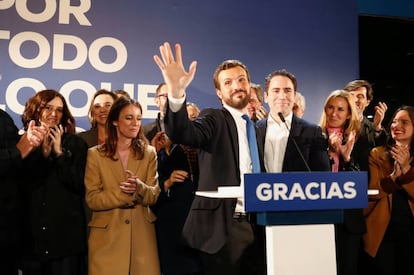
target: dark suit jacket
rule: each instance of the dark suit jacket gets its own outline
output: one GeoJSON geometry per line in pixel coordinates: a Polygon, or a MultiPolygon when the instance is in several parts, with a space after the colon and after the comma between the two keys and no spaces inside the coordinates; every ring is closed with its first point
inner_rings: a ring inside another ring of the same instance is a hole
{"type": "Polygon", "coordinates": [[[162,130],[161,127],[160,113],[158,113],[157,117],[154,121],[143,126],[144,133],[147,139],[148,139],[150,143],[151,141],[157,133],[158,132],[162,130]]]}
{"type": "Polygon", "coordinates": [[[369,166],[368,161],[370,152],[374,147],[384,145],[386,142],[386,138],[387,136],[385,130],[383,130],[379,133],[375,132],[373,123],[369,119],[364,116],[361,122],[361,129],[357,140],[354,146],[352,154],[353,161],[358,164],[361,171],[369,171],[369,166]]]}
{"type": "MultiPolygon", "coordinates": [[[[327,152],[328,145],[327,140],[323,138],[320,127],[317,126],[295,116],[292,117],[292,122],[287,145],[283,163],[282,171],[286,172],[291,171],[307,171],[306,165],[304,164],[298,151],[295,147],[293,140],[294,139],[303,155],[305,160],[312,171],[329,171],[331,170],[329,158],[327,152]]],[[[258,141],[260,159],[262,163],[261,165],[264,171],[264,148],[267,125],[267,119],[256,122],[258,136],[260,141],[258,141]]]]}
{"type": "Polygon", "coordinates": [[[198,255],[197,251],[184,245],[182,241],[182,230],[193,200],[196,189],[196,184],[192,181],[191,177],[186,178],[183,182],[175,183],[166,193],[164,190],[164,183],[171,175],[174,170],[182,170],[186,171],[190,174],[190,166],[184,151],[181,146],[174,144],[171,149],[169,156],[163,148],[158,153],[158,165],[159,183],[161,188],[161,192],[156,204],[152,208],[157,217],[155,224],[161,270],[162,274],[188,274],[197,272],[200,269],[198,255]]]}
{"type": "MultiPolygon", "coordinates": [[[[168,108],[165,120],[165,125],[167,133],[170,138],[174,143],[188,145],[199,149],[199,177],[198,190],[217,190],[218,186],[240,186],[239,153],[239,145],[236,126],[235,122],[230,113],[224,109],[206,109],[201,112],[199,117],[193,122],[188,119],[186,108],[184,107],[175,113],[168,108]]],[[[211,254],[215,253],[226,244],[234,210],[236,199],[217,199],[195,196],[192,206],[184,227],[183,232],[184,237],[190,246],[197,249],[211,254]]]]}
{"type": "Polygon", "coordinates": [[[87,143],[88,147],[89,148],[94,146],[98,144],[98,128],[92,128],[92,129],[77,134],[80,137],[87,143]]]}
{"type": "Polygon", "coordinates": [[[27,172],[22,169],[22,159],[19,151],[16,146],[19,139],[18,131],[12,119],[7,113],[0,109],[0,190],[0,247],[10,255],[16,253],[18,250],[18,241],[20,238],[18,231],[21,227],[20,223],[22,218],[21,212],[19,208],[21,206],[20,195],[16,181],[19,179],[19,176],[27,172]]]}

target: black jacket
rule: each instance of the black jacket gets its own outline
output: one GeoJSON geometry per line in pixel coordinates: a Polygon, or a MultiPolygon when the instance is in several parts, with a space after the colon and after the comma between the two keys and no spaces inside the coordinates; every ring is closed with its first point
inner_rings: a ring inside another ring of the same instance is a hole
{"type": "Polygon", "coordinates": [[[25,180],[20,182],[21,188],[25,197],[24,251],[29,258],[46,259],[77,254],[86,251],[85,218],[82,201],[85,195],[84,184],[84,172],[86,163],[87,145],[79,136],[64,133],[62,140],[63,155],[59,157],[51,155],[48,159],[42,155],[41,147],[34,151],[24,160],[25,172],[25,180]]]}
{"type": "Polygon", "coordinates": [[[16,146],[19,139],[18,130],[10,116],[7,113],[0,109],[0,246],[5,253],[12,253],[17,251],[17,241],[19,240],[18,229],[22,227],[19,224],[21,217],[19,209],[20,203],[18,185],[16,181],[22,173],[21,167],[22,161],[20,153],[16,146]]]}

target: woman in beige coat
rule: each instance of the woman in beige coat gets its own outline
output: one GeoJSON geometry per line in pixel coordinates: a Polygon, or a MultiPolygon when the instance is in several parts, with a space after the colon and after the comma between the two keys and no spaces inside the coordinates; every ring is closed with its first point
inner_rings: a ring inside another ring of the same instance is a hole
{"type": "Polygon", "coordinates": [[[90,229],[88,258],[89,262],[89,275],[160,275],[154,224],[155,217],[148,206],[156,203],[160,190],[158,184],[155,149],[149,145],[143,134],[141,123],[142,109],[140,105],[129,99],[122,97],[115,101],[109,113],[107,125],[108,137],[105,143],[89,149],[85,175],[86,195],[86,202],[93,212],[92,219],[89,224],[90,229]]]}
{"type": "Polygon", "coordinates": [[[392,118],[390,129],[391,137],[387,145],[374,148],[371,152],[369,160],[370,168],[370,178],[369,189],[379,189],[379,195],[370,196],[368,208],[364,210],[366,215],[367,232],[364,236],[365,250],[372,257],[369,269],[373,274],[413,274],[414,244],[414,168],[413,164],[414,148],[414,107],[405,106],[397,110],[392,118]]]}

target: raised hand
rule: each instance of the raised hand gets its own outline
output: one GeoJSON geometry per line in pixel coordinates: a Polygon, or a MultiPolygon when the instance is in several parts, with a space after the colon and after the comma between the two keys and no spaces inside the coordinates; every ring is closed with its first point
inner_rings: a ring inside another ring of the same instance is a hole
{"type": "Polygon", "coordinates": [[[375,109],[375,113],[373,121],[374,127],[374,128],[376,131],[380,131],[382,127],[382,122],[385,116],[385,113],[388,108],[386,104],[382,102],[378,102],[380,103],[373,109],[375,109]]]}
{"type": "Polygon", "coordinates": [[[154,60],[160,69],[162,73],[164,80],[167,85],[169,92],[169,96],[176,98],[182,98],[185,94],[185,90],[189,85],[193,79],[196,71],[197,62],[193,61],[190,66],[188,72],[185,71],[182,61],[181,47],[179,43],[175,45],[175,51],[176,55],[175,58],[173,52],[169,43],[165,42],[164,44],[159,47],[161,58],[154,54],[154,60]]]}
{"type": "Polygon", "coordinates": [[[33,149],[33,148],[37,147],[42,143],[47,132],[45,125],[37,126],[35,125],[35,121],[33,120],[29,122],[27,132],[23,134],[16,146],[20,152],[22,158],[24,159],[33,149]]]}
{"type": "Polygon", "coordinates": [[[51,152],[53,151],[54,152],[56,156],[58,156],[62,155],[61,140],[61,138],[64,132],[62,125],[59,125],[48,129],[49,130],[43,141],[42,146],[42,151],[45,158],[49,157],[51,152]]]}
{"type": "Polygon", "coordinates": [[[43,142],[44,138],[47,133],[47,129],[45,125],[43,124],[39,126],[36,126],[34,120],[33,120],[29,122],[27,131],[26,136],[27,139],[33,147],[37,147],[38,146],[43,142]]]}
{"type": "Polygon", "coordinates": [[[153,147],[155,147],[157,153],[163,148],[165,147],[166,137],[165,131],[160,131],[156,133],[156,134],[150,142],[153,147]]]}
{"type": "Polygon", "coordinates": [[[342,156],[345,161],[345,162],[349,162],[351,158],[351,154],[356,140],[356,132],[354,129],[349,135],[347,139],[345,144],[340,146],[340,151],[342,156]]]}
{"type": "Polygon", "coordinates": [[[263,120],[261,119],[267,118],[268,114],[268,113],[265,107],[264,106],[260,106],[260,109],[256,111],[256,116],[258,120],[263,120]]]}
{"type": "Polygon", "coordinates": [[[395,161],[395,165],[399,166],[401,171],[400,173],[404,174],[410,170],[411,166],[412,165],[410,165],[413,159],[410,155],[409,147],[407,146],[399,145],[395,145],[391,148],[390,152],[391,156],[395,161]]]}
{"type": "Polygon", "coordinates": [[[329,147],[331,152],[340,153],[345,162],[349,162],[352,151],[356,140],[356,132],[352,131],[347,138],[346,142],[342,146],[342,143],[343,135],[339,133],[333,133],[329,135],[329,147]]]}
{"type": "Polygon", "coordinates": [[[59,125],[52,128],[50,128],[49,136],[51,139],[51,143],[53,151],[54,152],[56,156],[58,156],[62,155],[61,140],[64,130],[62,125],[59,125]]]}

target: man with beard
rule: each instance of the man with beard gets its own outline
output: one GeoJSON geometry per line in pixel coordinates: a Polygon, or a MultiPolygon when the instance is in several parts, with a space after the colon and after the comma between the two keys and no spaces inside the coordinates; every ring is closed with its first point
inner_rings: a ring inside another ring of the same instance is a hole
{"type": "Polygon", "coordinates": [[[258,228],[254,223],[251,216],[244,212],[244,201],[243,186],[245,173],[257,172],[260,167],[255,165],[254,154],[250,154],[248,142],[246,124],[249,120],[246,107],[250,99],[250,75],[245,65],[236,60],[227,60],[218,66],[213,76],[216,93],[223,106],[222,109],[204,109],[195,121],[189,121],[185,105],[186,97],[185,90],[191,82],[195,74],[197,62],[193,61],[187,73],[183,67],[181,53],[181,48],[179,44],[175,45],[175,58],[169,43],[164,43],[160,48],[161,57],[153,56],[161,71],[168,88],[168,98],[165,121],[166,132],[173,142],[199,148],[199,164],[200,174],[197,192],[183,230],[183,237],[189,246],[200,251],[202,263],[202,271],[204,275],[215,274],[264,274],[264,262],[262,232],[263,228],[258,228]]]}

